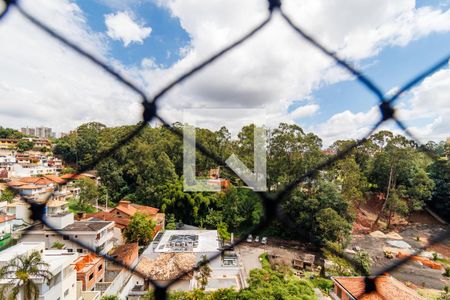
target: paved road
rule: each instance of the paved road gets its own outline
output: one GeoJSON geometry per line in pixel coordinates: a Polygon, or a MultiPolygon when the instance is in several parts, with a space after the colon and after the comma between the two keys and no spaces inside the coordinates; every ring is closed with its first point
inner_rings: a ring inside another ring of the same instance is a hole
{"type": "Polygon", "coordinates": [[[318,288],[314,288],[314,291],[316,295],[319,300],[330,300],[332,299],[328,296],[324,295],[320,289],[318,288]]]}
{"type": "Polygon", "coordinates": [[[240,245],[236,247],[236,248],[240,256],[241,265],[242,265],[244,273],[244,280],[246,283],[250,270],[258,268],[261,268],[261,264],[259,258],[259,257],[262,253],[266,252],[266,250],[261,248],[255,247],[251,247],[247,245],[243,244],[240,245]]]}

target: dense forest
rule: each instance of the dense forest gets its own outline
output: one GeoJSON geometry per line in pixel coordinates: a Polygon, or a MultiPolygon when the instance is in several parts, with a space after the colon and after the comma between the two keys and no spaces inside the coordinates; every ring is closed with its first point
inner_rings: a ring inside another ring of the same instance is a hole
{"type": "MultiPolygon", "coordinates": [[[[370,136],[366,142],[352,150],[347,156],[299,184],[297,188],[285,198],[281,204],[285,216],[283,224],[277,221],[268,229],[271,233],[288,237],[312,239],[316,242],[325,243],[329,241],[345,243],[350,232],[356,209],[373,195],[380,195],[385,200],[380,216],[389,226],[391,218],[395,215],[407,216],[427,205],[434,208],[446,219],[450,217],[449,145],[445,142],[437,143],[433,142],[420,146],[403,136],[387,131],[381,131],[370,136]],[[425,148],[439,158],[433,160],[423,152],[425,148]]],[[[221,166],[221,177],[229,179],[233,186],[227,190],[219,193],[207,192],[183,192],[182,161],[182,140],[165,126],[153,127],[148,126],[135,138],[110,157],[101,161],[96,167],[102,182],[98,191],[100,202],[108,201],[114,203],[124,198],[135,202],[160,208],[173,220],[206,228],[220,228],[239,233],[259,222],[265,212],[256,193],[244,187],[242,181],[224,166],[221,166]]],[[[267,131],[267,180],[269,192],[274,194],[296,178],[319,164],[332,154],[343,149],[355,141],[347,140],[336,141],[327,151],[323,151],[322,140],[316,134],[306,132],[297,125],[281,123],[278,127],[267,131]]],[[[136,127],[130,126],[109,128],[99,123],[86,123],[69,135],[55,141],[54,153],[62,158],[75,169],[89,165],[96,156],[111,147],[136,127]]],[[[252,167],[254,124],[242,128],[234,139],[225,126],[216,131],[196,127],[196,139],[224,162],[233,152],[248,166],[252,167]]],[[[207,176],[209,169],[218,167],[216,162],[198,152],[196,159],[198,176],[207,176]]],[[[182,131],[182,124],[175,123],[173,128],[182,131]]]]}

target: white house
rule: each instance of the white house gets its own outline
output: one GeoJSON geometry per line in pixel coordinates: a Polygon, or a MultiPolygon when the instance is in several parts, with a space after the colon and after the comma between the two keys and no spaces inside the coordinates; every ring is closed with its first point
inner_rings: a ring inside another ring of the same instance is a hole
{"type": "Polygon", "coordinates": [[[23,201],[17,201],[15,202],[9,203],[7,206],[7,212],[6,212],[8,216],[14,216],[13,227],[13,228],[21,226],[25,224],[31,224],[32,222],[31,218],[30,209],[29,210],[30,205],[27,203],[23,201]]]}
{"type": "MultiPolygon", "coordinates": [[[[70,253],[65,250],[45,250],[45,242],[33,242],[31,243],[23,242],[0,252],[0,264],[2,267],[19,255],[28,255],[34,251],[41,253],[43,261],[50,265],[48,269],[53,275],[53,279],[49,283],[45,283],[42,279],[38,278],[33,279],[39,288],[39,300],[51,300],[55,299],[74,300],[78,300],[81,295],[77,297],[76,279],[76,272],[72,264],[79,255],[76,253],[70,253]]],[[[11,276],[11,279],[4,279],[0,280],[0,285],[8,283],[15,278],[11,276]]],[[[22,299],[20,293],[16,299],[22,299]]]]}
{"type": "Polygon", "coordinates": [[[0,239],[1,241],[1,237],[5,234],[11,233],[12,231],[12,229],[14,218],[13,216],[4,215],[0,215],[0,239]]]}
{"type": "Polygon", "coordinates": [[[14,164],[11,168],[11,176],[9,177],[28,177],[41,175],[52,174],[58,174],[58,172],[57,168],[53,166],[31,165],[26,165],[14,164]]]}
{"type": "MultiPolygon", "coordinates": [[[[209,263],[212,272],[205,290],[214,290],[220,288],[234,288],[239,289],[243,286],[238,257],[233,251],[228,251],[223,255],[221,255],[222,243],[218,235],[217,230],[167,230],[157,234],[150,245],[143,253],[137,268],[152,279],[161,282],[173,279],[182,271],[188,270],[200,262],[205,255],[208,258],[217,257],[209,263]],[[172,263],[184,268],[173,269],[172,263]]],[[[189,277],[179,281],[170,288],[174,290],[189,290],[198,287],[195,277],[192,273],[189,277]]],[[[133,296],[140,295],[140,288],[145,289],[144,279],[136,277],[136,287],[131,295],[133,296]]]]}
{"type": "MultiPolygon", "coordinates": [[[[14,217],[12,223],[13,229],[20,226],[25,225],[32,224],[30,205],[26,202],[22,200],[17,201],[13,202],[6,205],[6,215],[10,217],[14,217]]],[[[46,213],[47,217],[55,215],[62,215],[67,214],[68,206],[68,202],[64,201],[56,200],[48,200],[46,208],[46,213]]],[[[73,215],[72,218],[73,221],[73,215]]]]}
{"type": "Polygon", "coordinates": [[[55,242],[63,243],[66,249],[70,252],[87,253],[88,251],[70,239],[75,239],[90,247],[99,251],[102,253],[106,253],[113,248],[114,244],[113,234],[114,222],[106,221],[92,221],[74,221],[74,217],[72,213],[61,213],[59,214],[46,216],[47,222],[61,231],[65,236],[58,234],[42,224],[37,224],[23,237],[23,241],[31,242],[44,241],[47,249],[51,248],[55,242]]]}

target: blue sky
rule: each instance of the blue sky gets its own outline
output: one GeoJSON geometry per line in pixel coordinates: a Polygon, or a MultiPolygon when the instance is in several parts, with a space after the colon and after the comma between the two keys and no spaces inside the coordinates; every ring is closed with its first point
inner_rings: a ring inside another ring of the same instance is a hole
{"type": "MultiPolygon", "coordinates": [[[[377,119],[376,100],[361,84],[342,74],[332,62],[299,38],[279,17],[275,16],[267,28],[253,38],[166,95],[160,102],[160,114],[170,122],[182,120],[183,108],[265,108],[269,128],[281,122],[295,122],[319,135],[326,146],[338,139],[360,137],[377,119]]],[[[262,20],[267,13],[266,1],[259,0],[59,0],[22,0],[24,7],[43,22],[52,25],[68,38],[74,40],[131,79],[137,81],[151,96],[174,78],[239,37],[262,20]]],[[[48,125],[59,131],[68,131],[85,122],[99,121],[111,126],[137,122],[141,115],[140,99],[98,69],[30,25],[14,11],[0,25],[0,63],[5,70],[0,75],[1,126],[16,127],[48,125]],[[30,109],[23,111],[25,105],[30,109]]],[[[297,23],[322,42],[330,46],[358,66],[386,92],[399,87],[417,74],[450,53],[450,0],[346,0],[341,2],[322,0],[283,0],[283,7],[297,23]]],[[[440,71],[432,75],[398,101],[399,114],[415,133],[425,139],[442,140],[450,135],[449,113],[450,67],[444,66],[440,71]]],[[[226,116],[234,127],[234,116],[226,116]]]]}
{"type": "MultiPolygon", "coordinates": [[[[120,40],[109,40],[110,55],[125,65],[139,65],[143,59],[150,58],[158,65],[164,68],[168,68],[182,58],[179,50],[190,45],[190,36],[182,27],[179,19],[171,15],[168,9],[152,2],[134,3],[119,7],[112,5],[105,5],[104,1],[96,1],[78,0],[79,7],[86,13],[89,26],[96,32],[106,32],[105,15],[125,11],[130,12],[135,20],[143,26],[148,26],[152,28],[150,36],[144,40],[142,44],[132,43],[126,47],[120,40]]],[[[433,33],[426,37],[411,42],[405,46],[387,46],[375,56],[358,61],[358,65],[362,68],[365,74],[371,78],[386,92],[404,84],[416,74],[424,70],[449,52],[448,42],[450,38],[450,33],[433,33]]],[[[354,80],[346,80],[330,85],[324,84],[307,97],[306,102],[320,105],[320,112],[309,117],[294,120],[303,126],[312,126],[326,120],[344,109],[354,113],[367,111],[376,104],[377,98],[358,82],[354,80]]],[[[444,9],[450,6],[450,2],[440,1],[423,1],[416,2],[416,7],[432,6],[444,9]]],[[[305,98],[292,103],[289,108],[289,112],[300,106],[305,104],[305,98]]],[[[425,124],[425,120],[418,120],[415,124],[425,124]]]]}
{"type": "Polygon", "coordinates": [[[131,4],[119,7],[109,5],[105,5],[105,1],[93,0],[78,0],[77,3],[86,15],[89,26],[95,31],[102,33],[106,32],[107,28],[105,24],[105,15],[115,13],[119,11],[128,11],[133,14],[135,19],[152,28],[150,36],[144,40],[143,44],[132,43],[128,47],[124,47],[122,41],[112,40],[108,40],[112,57],[127,65],[139,64],[145,58],[153,58],[157,64],[167,67],[180,59],[180,49],[189,45],[189,35],[183,30],[178,19],[171,16],[168,10],[157,5],[151,1],[131,4]]]}
{"type": "MultiPolygon", "coordinates": [[[[360,63],[363,67],[364,74],[373,79],[376,84],[386,93],[392,89],[403,85],[420,73],[439,61],[450,53],[450,33],[433,34],[425,38],[414,41],[403,47],[397,46],[387,47],[375,57],[365,60],[360,63]]],[[[339,112],[344,108],[354,112],[366,111],[376,104],[377,100],[372,93],[365,88],[362,84],[354,80],[348,80],[320,88],[312,94],[315,102],[321,105],[321,113],[310,117],[299,122],[306,125],[310,125],[316,122],[323,122],[332,115],[339,112]]]]}

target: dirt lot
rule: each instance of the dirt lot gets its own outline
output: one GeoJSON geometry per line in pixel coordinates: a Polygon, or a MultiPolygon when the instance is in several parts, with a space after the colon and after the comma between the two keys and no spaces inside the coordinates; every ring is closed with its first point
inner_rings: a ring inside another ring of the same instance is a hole
{"type": "MultiPolygon", "coordinates": [[[[438,289],[442,289],[446,285],[450,284],[450,281],[442,275],[443,270],[434,270],[414,261],[410,261],[390,273],[398,279],[405,282],[410,282],[419,287],[438,289]]],[[[387,241],[391,239],[381,238],[376,238],[369,235],[354,235],[351,244],[348,248],[352,248],[356,246],[360,247],[368,252],[373,262],[373,271],[378,271],[396,261],[395,259],[388,259],[384,257],[383,247],[390,246],[387,241]]],[[[405,242],[412,246],[412,250],[424,246],[428,242],[429,238],[443,231],[445,227],[441,226],[424,224],[410,225],[406,230],[399,232],[405,242]],[[416,238],[419,237],[419,242],[416,238]]],[[[447,258],[450,250],[450,240],[447,240],[427,250],[434,252],[435,251],[447,258]]]]}
{"type": "Polygon", "coordinates": [[[262,268],[258,257],[263,253],[270,253],[274,251],[282,251],[286,258],[291,258],[296,257],[300,254],[307,253],[315,254],[317,260],[318,254],[309,250],[314,247],[310,245],[306,244],[296,241],[287,241],[269,238],[268,244],[264,245],[260,243],[249,243],[245,242],[237,246],[236,249],[240,255],[241,262],[243,266],[245,272],[247,276],[251,269],[258,268],[262,268]]]}
{"type": "MultiPolygon", "coordinates": [[[[352,232],[355,234],[365,234],[372,231],[372,226],[380,211],[383,203],[383,201],[374,197],[374,198],[361,205],[356,212],[356,220],[354,223],[352,232]]],[[[401,231],[415,224],[421,224],[442,226],[442,224],[429,213],[425,210],[413,212],[411,216],[407,219],[398,215],[394,215],[391,221],[391,230],[401,231]]],[[[385,215],[381,217],[378,223],[377,229],[386,228],[387,222],[385,215]]]]}

